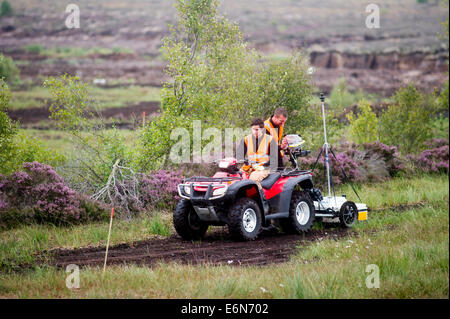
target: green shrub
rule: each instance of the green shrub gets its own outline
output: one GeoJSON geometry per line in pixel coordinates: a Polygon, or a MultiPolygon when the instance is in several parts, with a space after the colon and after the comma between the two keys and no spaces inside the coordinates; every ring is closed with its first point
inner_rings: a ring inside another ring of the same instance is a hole
{"type": "Polygon", "coordinates": [[[10,84],[12,84],[18,81],[19,79],[19,70],[11,57],[7,57],[3,56],[4,55],[0,53],[0,79],[4,79],[4,81],[10,84]]]}
{"type": "Polygon", "coordinates": [[[432,122],[432,135],[436,138],[449,140],[449,117],[444,117],[441,113],[438,118],[434,119],[432,122]]]}
{"type": "Polygon", "coordinates": [[[25,49],[30,53],[35,53],[39,54],[43,51],[43,47],[41,45],[37,44],[33,44],[31,45],[27,45],[25,49]]]}
{"type": "Polygon", "coordinates": [[[10,97],[10,92],[8,87],[4,81],[0,79],[0,149],[2,150],[0,153],[0,173],[6,174],[14,171],[21,167],[23,162],[28,162],[39,161],[39,162],[56,166],[62,164],[65,160],[63,156],[54,151],[50,150],[43,146],[42,142],[32,137],[28,137],[19,130],[17,123],[13,122],[6,113],[10,97]]]}
{"type": "Polygon", "coordinates": [[[432,137],[432,124],[433,118],[436,112],[436,104],[433,97],[425,95],[418,91],[414,84],[410,84],[408,87],[399,89],[393,97],[393,102],[381,116],[380,121],[379,133],[381,142],[388,145],[397,145],[399,149],[405,153],[416,152],[422,149],[425,141],[432,137]]]}
{"type": "Polygon", "coordinates": [[[146,169],[157,168],[165,156],[167,160],[170,149],[176,143],[170,139],[171,131],[177,127],[183,127],[192,132],[192,120],[201,120],[203,130],[212,126],[219,129],[230,128],[247,128],[252,117],[264,115],[268,116],[279,106],[285,107],[289,113],[287,132],[296,128],[308,129],[315,122],[310,118],[309,101],[312,90],[311,79],[307,72],[308,66],[307,59],[300,53],[293,54],[291,58],[280,61],[262,61],[262,57],[254,50],[248,47],[237,25],[219,14],[217,0],[191,0],[187,1],[177,0],[178,21],[177,26],[170,29],[170,35],[164,39],[161,52],[168,62],[167,73],[173,80],[165,84],[161,92],[161,104],[162,114],[143,129],[140,139],[137,157],[138,165],[146,169]]]}
{"type": "Polygon", "coordinates": [[[449,81],[447,80],[444,84],[439,95],[438,96],[438,100],[439,110],[444,111],[448,110],[449,108],[449,81]]]}
{"type": "Polygon", "coordinates": [[[341,78],[336,86],[334,86],[330,94],[329,103],[329,108],[336,113],[341,111],[346,108],[357,104],[360,100],[365,99],[370,103],[374,103],[379,100],[379,96],[377,94],[364,92],[362,89],[359,89],[355,92],[350,92],[345,78],[341,78]]]}
{"type": "Polygon", "coordinates": [[[6,163],[11,160],[14,150],[14,138],[17,133],[18,129],[16,124],[11,120],[7,114],[7,108],[10,98],[10,91],[3,79],[0,79],[0,150],[1,148],[0,157],[0,172],[5,172],[6,163]]]}
{"type": "Polygon", "coordinates": [[[74,141],[75,157],[71,159],[70,167],[65,170],[66,176],[83,191],[93,193],[105,184],[117,159],[121,159],[120,163],[123,167],[130,163],[131,149],[127,148],[124,137],[119,134],[115,127],[107,130],[103,119],[98,116],[96,121],[92,120],[97,110],[95,103],[90,97],[89,86],[75,77],[64,75],[59,77],[51,77],[44,82],[44,86],[48,87],[53,98],[53,102],[50,108],[50,118],[56,121],[57,126],[70,134],[74,141]]]}
{"type": "Polygon", "coordinates": [[[358,107],[361,112],[357,118],[351,113],[346,116],[350,122],[350,131],[352,135],[355,139],[358,144],[369,143],[373,142],[378,140],[378,119],[372,109],[370,104],[364,99],[358,103],[358,107]]]}
{"type": "MultiPolygon", "coordinates": [[[[256,108],[254,111],[255,116],[263,116],[265,120],[274,113],[276,106],[282,106],[288,111],[288,123],[286,126],[286,133],[299,133],[298,130],[313,127],[318,116],[321,116],[308,106],[310,102],[312,91],[312,85],[307,71],[308,67],[307,61],[301,52],[294,52],[292,55],[285,59],[277,61],[271,60],[262,66],[262,70],[259,76],[259,83],[254,83],[260,93],[253,97],[257,103],[257,96],[262,98],[261,104],[255,104],[256,108]]],[[[250,95],[248,99],[253,99],[250,95]]],[[[249,110],[253,110],[250,105],[249,110]]],[[[250,120],[247,115],[246,120],[250,120]]]]}
{"type": "Polygon", "coordinates": [[[12,16],[13,14],[13,10],[10,4],[7,0],[3,0],[0,6],[0,17],[7,16],[12,16]]]}
{"type": "Polygon", "coordinates": [[[344,78],[341,78],[336,86],[334,86],[330,94],[330,101],[329,105],[332,110],[342,110],[343,108],[351,106],[364,96],[359,92],[357,97],[355,99],[355,95],[349,92],[348,89],[347,84],[344,78]]]}
{"type": "Polygon", "coordinates": [[[0,167],[0,172],[5,174],[12,172],[20,168],[24,162],[32,162],[37,161],[41,163],[51,165],[56,167],[62,165],[67,159],[59,153],[44,146],[44,144],[39,140],[33,137],[29,137],[19,130],[17,134],[12,141],[7,159],[3,161],[0,167]]]}

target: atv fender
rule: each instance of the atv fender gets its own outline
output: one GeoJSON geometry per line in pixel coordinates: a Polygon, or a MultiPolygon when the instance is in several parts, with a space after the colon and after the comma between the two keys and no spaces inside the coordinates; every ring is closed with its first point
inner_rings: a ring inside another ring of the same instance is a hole
{"type": "Polygon", "coordinates": [[[256,201],[260,207],[262,213],[263,223],[264,221],[264,207],[262,199],[257,185],[254,181],[250,180],[241,180],[243,181],[236,182],[230,185],[227,191],[227,193],[224,199],[229,202],[234,202],[237,198],[242,197],[250,197],[256,201]]]}
{"type": "Polygon", "coordinates": [[[228,187],[227,192],[224,199],[232,201],[234,201],[237,195],[241,195],[240,193],[247,189],[255,188],[258,189],[257,185],[254,181],[250,180],[242,180],[232,184],[228,187]]]}
{"type": "Polygon", "coordinates": [[[311,175],[303,175],[296,178],[292,178],[285,183],[282,193],[280,194],[279,207],[278,211],[277,216],[282,217],[288,217],[289,213],[290,203],[293,190],[299,185],[304,190],[313,188],[313,184],[311,175]]]}

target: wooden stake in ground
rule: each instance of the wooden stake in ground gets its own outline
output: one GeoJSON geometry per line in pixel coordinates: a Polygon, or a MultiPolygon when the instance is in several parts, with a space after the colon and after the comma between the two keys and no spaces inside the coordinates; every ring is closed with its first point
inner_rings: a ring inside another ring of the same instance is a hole
{"type": "Polygon", "coordinates": [[[107,260],[108,251],[110,239],[111,230],[112,228],[112,224],[114,212],[114,207],[112,207],[110,220],[108,236],[106,248],[105,259],[104,264],[103,273],[105,273],[107,260]]]}

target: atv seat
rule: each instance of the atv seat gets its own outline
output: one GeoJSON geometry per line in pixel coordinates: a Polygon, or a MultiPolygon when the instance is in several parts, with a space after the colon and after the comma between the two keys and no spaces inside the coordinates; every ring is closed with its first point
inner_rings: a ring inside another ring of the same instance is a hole
{"type": "Polygon", "coordinates": [[[281,176],[281,174],[277,172],[275,173],[270,174],[259,184],[265,189],[270,189],[278,180],[281,176]]]}

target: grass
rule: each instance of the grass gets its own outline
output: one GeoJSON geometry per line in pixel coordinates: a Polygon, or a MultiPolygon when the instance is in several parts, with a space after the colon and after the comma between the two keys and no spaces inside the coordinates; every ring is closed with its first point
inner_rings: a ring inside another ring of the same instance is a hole
{"type": "MultiPolygon", "coordinates": [[[[90,87],[90,96],[97,104],[100,109],[104,109],[116,107],[124,107],[143,102],[151,102],[155,101],[159,102],[161,99],[160,92],[160,88],[154,87],[132,86],[126,86],[114,88],[104,88],[93,86],[90,87]]],[[[36,86],[23,90],[12,90],[11,99],[8,109],[12,110],[32,108],[33,107],[45,107],[51,105],[51,96],[48,89],[40,86],[36,86]]]]}
{"type": "MultiPolygon", "coordinates": [[[[33,129],[21,129],[21,131],[24,135],[38,139],[43,145],[49,149],[53,150],[69,158],[78,150],[74,145],[74,141],[69,133],[60,130],[52,129],[45,130],[33,129]]],[[[116,131],[120,136],[124,137],[125,143],[126,146],[131,147],[135,144],[137,136],[137,131],[125,129],[121,129],[116,131]]],[[[112,130],[105,130],[106,134],[112,130]]]]}
{"type": "MultiPolygon", "coordinates": [[[[105,277],[101,276],[102,269],[97,267],[82,269],[80,273],[80,288],[71,290],[65,287],[66,272],[47,267],[39,268],[23,273],[0,274],[0,296],[10,298],[134,298],[138,297],[153,298],[448,298],[449,235],[448,190],[448,175],[407,178],[398,178],[382,184],[364,185],[359,193],[374,211],[369,214],[369,221],[357,224],[351,237],[337,241],[328,238],[304,247],[298,247],[298,252],[287,263],[261,267],[203,266],[185,266],[174,263],[168,264],[161,263],[151,268],[130,265],[109,267],[105,277]],[[380,288],[366,288],[367,265],[378,265],[380,278],[380,288]],[[404,210],[382,209],[391,205],[413,203],[424,201],[422,206],[404,210]]],[[[31,253],[57,247],[79,247],[104,244],[107,230],[107,222],[89,225],[60,228],[36,225],[0,233],[2,261],[7,257],[24,262],[31,253]]],[[[161,220],[169,228],[170,220],[167,214],[156,215],[153,219],[136,220],[129,222],[115,221],[111,241],[112,245],[152,237],[151,230],[159,232],[161,220]]]]}
{"type": "Polygon", "coordinates": [[[54,58],[64,58],[83,57],[94,54],[105,55],[123,53],[131,54],[133,51],[127,48],[122,48],[116,47],[112,48],[90,47],[91,48],[73,47],[44,47],[38,44],[31,44],[22,48],[31,53],[36,53],[42,55],[48,56],[54,58]]]}
{"type": "MultiPolygon", "coordinates": [[[[36,253],[48,250],[58,247],[65,248],[76,248],[80,247],[106,245],[109,222],[99,222],[86,225],[76,225],[65,227],[58,227],[50,225],[29,225],[18,228],[0,232],[0,272],[8,272],[15,269],[22,264],[31,264],[34,262],[36,253]]],[[[158,211],[151,215],[129,221],[123,220],[114,220],[110,243],[113,245],[121,243],[130,242],[152,238],[156,236],[169,236],[171,233],[171,218],[170,214],[163,214],[158,211]]]]}
{"type": "MultiPolygon", "coordinates": [[[[448,201],[448,175],[422,175],[424,176],[411,178],[405,177],[399,177],[388,181],[384,183],[366,184],[357,187],[358,193],[363,201],[372,209],[392,206],[398,204],[411,204],[421,202],[427,202],[432,203],[442,201],[448,201]]],[[[336,189],[337,194],[346,194],[349,200],[357,201],[357,197],[353,192],[349,184],[336,189]]]]}

